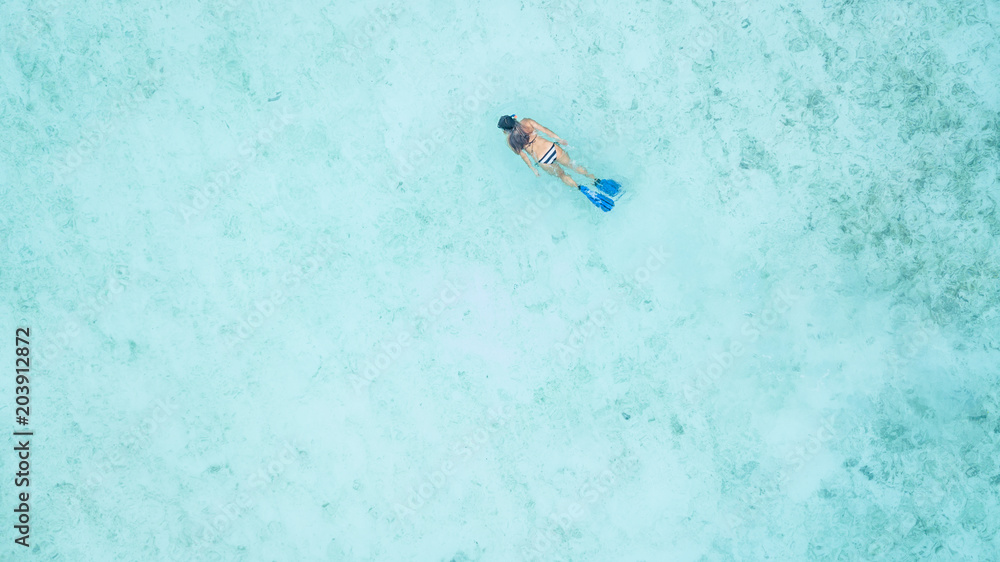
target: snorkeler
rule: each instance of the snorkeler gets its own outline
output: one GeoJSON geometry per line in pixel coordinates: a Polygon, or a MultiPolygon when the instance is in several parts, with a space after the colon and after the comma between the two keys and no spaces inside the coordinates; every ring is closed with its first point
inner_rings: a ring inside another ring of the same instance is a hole
{"type": "Polygon", "coordinates": [[[509,147],[515,152],[536,175],[540,175],[533,165],[529,156],[533,157],[540,167],[550,174],[558,177],[568,186],[578,188],[597,206],[606,212],[614,207],[614,200],[621,192],[619,184],[613,180],[600,180],[570,159],[569,155],[561,146],[566,146],[566,142],[550,130],[530,118],[526,118],[518,121],[516,115],[505,115],[498,121],[498,127],[505,133],[509,147]],[[568,167],[580,174],[594,180],[594,185],[602,191],[597,191],[577,183],[572,177],[563,170],[560,164],[568,167]],[[538,133],[545,135],[548,139],[541,137],[538,133]]]}

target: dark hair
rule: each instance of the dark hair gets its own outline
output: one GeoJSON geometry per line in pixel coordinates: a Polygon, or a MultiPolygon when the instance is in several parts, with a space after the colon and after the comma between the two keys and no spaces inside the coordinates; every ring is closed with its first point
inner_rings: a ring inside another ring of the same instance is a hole
{"type": "Polygon", "coordinates": [[[508,143],[510,147],[516,154],[520,154],[521,152],[528,143],[530,139],[530,134],[523,128],[521,124],[509,115],[501,117],[497,127],[503,129],[508,135],[508,143]]]}

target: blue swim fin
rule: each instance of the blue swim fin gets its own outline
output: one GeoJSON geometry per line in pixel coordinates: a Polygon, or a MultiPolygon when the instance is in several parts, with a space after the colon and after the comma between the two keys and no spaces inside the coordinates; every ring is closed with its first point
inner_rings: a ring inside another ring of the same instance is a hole
{"type": "Polygon", "coordinates": [[[584,193],[592,203],[603,211],[606,212],[610,211],[614,206],[614,201],[606,195],[589,187],[579,185],[580,191],[584,193]]]}
{"type": "Polygon", "coordinates": [[[595,186],[600,190],[610,197],[617,199],[617,198],[621,193],[621,185],[614,180],[608,179],[597,179],[595,182],[595,186]]]}

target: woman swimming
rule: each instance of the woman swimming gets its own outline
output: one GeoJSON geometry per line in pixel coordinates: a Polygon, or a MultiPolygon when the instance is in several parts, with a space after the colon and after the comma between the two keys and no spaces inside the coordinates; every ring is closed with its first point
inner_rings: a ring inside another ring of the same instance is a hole
{"type": "Polygon", "coordinates": [[[540,167],[544,169],[549,173],[558,177],[567,185],[571,187],[582,187],[564,171],[560,165],[567,166],[586,177],[596,180],[595,176],[591,174],[584,168],[574,163],[560,145],[566,146],[566,142],[552,132],[535,121],[529,118],[518,121],[515,115],[505,115],[499,119],[498,128],[502,129],[507,137],[508,145],[532,170],[536,176],[540,175],[529,160],[528,153],[536,160],[540,167]],[[545,135],[553,140],[543,139],[538,133],[545,135]]]}

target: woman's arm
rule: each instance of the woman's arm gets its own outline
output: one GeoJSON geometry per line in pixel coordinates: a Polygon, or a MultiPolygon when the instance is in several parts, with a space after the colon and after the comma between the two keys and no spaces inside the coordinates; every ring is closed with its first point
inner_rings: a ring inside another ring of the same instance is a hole
{"type": "Polygon", "coordinates": [[[532,119],[526,118],[521,121],[526,122],[533,128],[559,143],[565,146],[566,142],[553,132],[532,119]]]}
{"type": "Polygon", "coordinates": [[[534,172],[536,176],[540,175],[539,173],[532,164],[530,159],[527,154],[526,151],[522,150],[519,155],[529,168],[534,172]]]}

